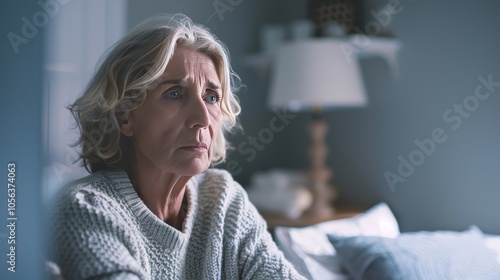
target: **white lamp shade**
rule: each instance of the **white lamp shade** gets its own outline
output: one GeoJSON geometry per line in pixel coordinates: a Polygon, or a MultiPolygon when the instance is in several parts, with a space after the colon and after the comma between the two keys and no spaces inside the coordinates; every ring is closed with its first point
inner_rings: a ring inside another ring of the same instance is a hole
{"type": "Polygon", "coordinates": [[[330,38],[299,41],[282,45],[278,51],[274,66],[274,70],[270,87],[270,97],[267,104],[272,108],[285,106],[292,110],[307,110],[317,106],[326,109],[336,107],[354,107],[365,106],[367,102],[362,76],[360,72],[358,60],[354,55],[347,52],[347,47],[341,47],[349,44],[339,39],[330,38]]]}

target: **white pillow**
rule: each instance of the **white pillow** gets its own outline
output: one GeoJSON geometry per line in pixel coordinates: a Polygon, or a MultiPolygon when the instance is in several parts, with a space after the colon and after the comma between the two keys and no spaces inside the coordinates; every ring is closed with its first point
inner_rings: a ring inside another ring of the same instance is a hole
{"type": "Polygon", "coordinates": [[[342,273],[340,265],[336,260],[335,250],[327,238],[327,234],[334,234],[340,236],[376,236],[392,238],[397,237],[400,233],[397,221],[387,204],[383,203],[379,203],[363,213],[350,218],[328,221],[311,226],[302,228],[276,227],[274,233],[276,242],[286,257],[295,267],[299,272],[310,279],[342,279],[342,273]]]}
{"type": "Polygon", "coordinates": [[[500,263],[500,236],[498,235],[489,235],[485,234],[484,237],[485,245],[495,254],[497,262],[500,263]]]}

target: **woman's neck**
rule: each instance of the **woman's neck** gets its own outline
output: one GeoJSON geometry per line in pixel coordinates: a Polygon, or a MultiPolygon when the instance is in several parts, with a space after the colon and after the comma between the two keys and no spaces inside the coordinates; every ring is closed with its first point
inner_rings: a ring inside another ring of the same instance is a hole
{"type": "Polygon", "coordinates": [[[127,172],[136,191],[147,207],[160,219],[178,230],[182,230],[182,225],[187,212],[182,206],[187,184],[192,176],[182,176],[171,173],[163,172],[154,166],[147,164],[135,162],[127,172]]]}

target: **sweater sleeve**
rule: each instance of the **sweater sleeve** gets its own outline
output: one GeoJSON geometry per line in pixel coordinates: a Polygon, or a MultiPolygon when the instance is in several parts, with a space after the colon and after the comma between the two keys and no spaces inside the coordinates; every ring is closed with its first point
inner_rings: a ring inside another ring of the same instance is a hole
{"type": "Polygon", "coordinates": [[[237,225],[234,226],[238,229],[232,243],[236,243],[238,255],[238,268],[240,279],[305,279],[297,273],[291,264],[287,261],[282,253],[277,247],[267,229],[267,224],[249,200],[245,191],[239,184],[235,182],[235,187],[237,191],[235,199],[240,206],[231,216],[236,215],[237,225]]]}
{"type": "Polygon", "coordinates": [[[54,225],[52,235],[54,246],[53,258],[61,270],[62,276],[66,279],[145,279],[145,274],[139,262],[134,258],[135,252],[130,236],[130,229],[118,216],[119,211],[111,198],[99,191],[88,186],[81,187],[67,191],[59,197],[54,209],[53,218],[54,225]]]}

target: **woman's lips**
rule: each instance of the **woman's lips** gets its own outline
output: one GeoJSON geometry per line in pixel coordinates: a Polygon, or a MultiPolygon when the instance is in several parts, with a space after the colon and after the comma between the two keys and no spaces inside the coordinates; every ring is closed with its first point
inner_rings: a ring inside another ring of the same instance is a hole
{"type": "Polygon", "coordinates": [[[180,149],[196,152],[204,152],[208,151],[208,146],[204,143],[196,143],[194,144],[193,144],[181,147],[180,149]]]}

